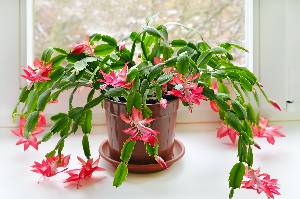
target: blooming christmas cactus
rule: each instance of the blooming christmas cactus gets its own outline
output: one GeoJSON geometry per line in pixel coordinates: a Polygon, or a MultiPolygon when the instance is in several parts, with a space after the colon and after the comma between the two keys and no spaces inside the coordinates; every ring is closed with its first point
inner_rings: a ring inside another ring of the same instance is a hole
{"type": "Polygon", "coordinates": [[[269,143],[274,144],[274,137],[284,137],[277,126],[273,127],[268,125],[268,121],[259,116],[259,91],[271,105],[280,110],[279,105],[268,97],[254,74],[246,68],[235,64],[232,49],[248,51],[239,45],[226,42],[214,47],[202,40],[198,42],[192,42],[181,39],[169,41],[167,28],[163,25],[155,27],[147,25],[139,32],[132,32],[127,40],[119,41],[109,35],[94,34],[88,37],[84,42],[75,44],[69,51],[59,48],[47,48],[42,54],[41,58],[35,60],[32,66],[23,67],[24,75],[20,75],[29,83],[21,91],[18,103],[12,115],[19,120],[19,128],[12,131],[19,139],[17,145],[24,144],[24,150],[31,146],[37,150],[39,145],[46,142],[55,135],[60,137],[55,147],[46,155],[46,159],[41,162],[35,162],[32,171],[40,174],[45,177],[51,177],[59,173],[66,172],[69,176],[64,182],[75,182],[78,188],[82,181],[92,176],[93,172],[105,170],[98,166],[99,159],[93,161],[89,145],[89,137],[92,127],[92,108],[100,104],[105,99],[126,103],[126,112],[119,114],[122,121],[131,127],[122,130],[129,137],[124,144],[120,158],[120,163],[115,172],[113,185],[117,187],[125,181],[128,171],[127,167],[136,142],[144,142],[147,154],[155,159],[164,168],[168,168],[166,163],[158,154],[159,142],[157,135],[161,133],[151,128],[151,123],[156,119],[151,117],[152,113],[147,104],[152,103],[160,103],[162,109],[166,109],[168,100],[177,98],[192,112],[194,105],[201,105],[202,101],[208,101],[213,111],[218,113],[223,123],[217,133],[217,137],[222,138],[228,135],[233,143],[238,142],[238,161],[231,170],[229,175],[230,199],[236,188],[255,189],[258,193],[265,192],[268,198],[274,198],[273,194],[278,194],[277,180],[271,179],[269,175],[253,169],[253,146],[260,148],[254,140],[254,136],[266,138],[269,143]],[[82,146],[86,160],[78,157],[82,168],[70,170],[67,167],[70,157],[63,154],[65,140],[75,133],[82,133],[82,146]],[[61,93],[72,88],[69,100],[68,113],[61,112],[51,117],[52,125],[47,133],[42,134],[45,127],[45,118],[43,113],[47,104],[56,102],[61,93]],[[77,90],[84,86],[90,89],[85,106],[74,107],[72,102],[77,90]]]}

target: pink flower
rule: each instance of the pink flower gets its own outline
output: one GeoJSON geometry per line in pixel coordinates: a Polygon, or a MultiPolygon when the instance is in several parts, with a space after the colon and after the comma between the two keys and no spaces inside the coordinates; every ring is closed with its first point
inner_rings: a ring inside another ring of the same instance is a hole
{"type": "Polygon", "coordinates": [[[255,136],[260,137],[265,137],[269,143],[273,145],[275,142],[275,138],[273,137],[284,137],[286,136],[279,131],[282,127],[280,126],[269,126],[269,121],[266,119],[261,117],[260,120],[259,125],[257,126],[253,126],[253,132],[255,136]]]}
{"type": "Polygon", "coordinates": [[[25,75],[22,75],[20,76],[26,79],[30,82],[44,82],[50,80],[49,75],[52,69],[52,67],[51,63],[50,63],[46,65],[40,60],[36,58],[33,64],[33,67],[29,66],[25,67],[22,67],[23,72],[24,70],[25,75]]]}
{"type": "MultiPolygon", "coordinates": [[[[215,112],[219,112],[219,109],[215,101],[210,101],[210,105],[211,109],[215,112]]],[[[217,93],[218,91],[218,86],[217,81],[213,81],[212,84],[212,88],[214,91],[214,93],[217,93]]]]}
{"type": "Polygon", "coordinates": [[[217,81],[213,81],[212,84],[212,88],[214,91],[214,93],[217,93],[218,91],[218,85],[217,81]]]}
{"type": "Polygon", "coordinates": [[[128,89],[130,89],[132,86],[132,82],[128,83],[126,83],[126,80],[128,72],[128,67],[126,62],[122,70],[117,73],[116,73],[113,71],[110,72],[110,74],[107,74],[101,70],[102,71],[100,71],[104,79],[100,79],[97,81],[105,83],[100,87],[101,90],[105,89],[109,85],[113,87],[122,87],[128,89]]]}
{"type": "Polygon", "coordinates": [[[262,193],[263,192],[267,195],[268,199],[274,199],[274,194],[279,195],[278,189],[280,189],[278,185],[278,180],[276,179],[271,179],[270,175],[266,173],[260,173],[260,169],[255,170],[251,169],[249,170],[247,170],[244,176],[247,179],[244,181],[242,181],[242,188],[256,190],[258,194],[262,193]]]}
{"type": "Polygon", "coordinates": [[[199,78],[200,74],[198,72],[197,74],[191,75],[187,77],[184,77],[180,74],[175,74],[173,78],[170,82],[172,84],[176,86],[170,91],[168,93],[181,99],[181,101],[188,103],[190,107],[190,111],[193,103],[199,105],[202,99],[206,99],[204,95],[202,95],[203,90],[203,86],[198,86],[196,82],[195,84],[193,81],[199,78]]]}
{"type": "Polygon", "coordinates": [[[218,127],[217,134],[217,138],[221,138],[220,139],[226,136],[229,136],[230,140],[231,140],[232,144],[235,144],[236,140],[236,137],[239,136],[239,133],[233,129],[224,124],[222,124],[222,125],[219,129],[218,127]]]}
{"type": "Polygon", "coordinates": [[[81,43],[78,43],[74,44],[71,50],[71,54],[80,54],[86,52],[91,55],[93,55],[93,47],[90,45],[89,36],[86,36],[86,40],[81,43]]]}
{"type": "Polygon", "coordinates": [[[166,109],[167,105],[167,100],[162,98],[160,101],[160,106],[164,109],[166,109]]]}
{"type": "Polygon", "coordinates": [[[160,63],[163,63],[163,59],[159,57],[155,56],[153,59],[154,66],[155,65],[156,65],[160,63]]]}
{"type": "Polygon", "coordinates": [[[211,109],[215,112],[219,112],[219,109],[215,101],[210,101],[210,105],[211,109]]]}
{"type": "Polygon", "coordinates": [[[158,140],[156,136],[160,133],[150,128],[145,126],[145,125],[149,124],[155,120],[152,118],[148,118],[144,119],[142,115],[141,111],[140,111],[134,107],[132,109],[132,115],[128,117],[126,117],[123,112],[120,115],[121,119],[127,124],[133,126],[122,131],[130,136],[129,140],[140,140],[151,145],[153,148],[158,141],[158,140]]]}
{"type": "Polygon", "coordinates": [[[167,169],[168,167],[165,161],[159,156],[155,156],[155,158],[156,162],[160,164],[160,165],[163,169],[167,169]]]}
{"type": "Polygon", "coordinates": [[[281,108],[278,104],[278,103],[273,100],[269,100],[269,101],[273,107],[280,111],[281,111],[281,108]]]}
{"type": "Polygon", "coordinates": [[[120,41],[119,47],[119,51],[120,51],[124,50],[126,46],[125,47],[125,42],[123,40],[121,43],[120,41]]]}
{"type": "Polygon", "coordinates": [[[37,126],[40,127],[45,127],[47,122],[46,123],[46,118],[44,113],[40,113],[39,116],[37,126]]]}
{"type": "Polygon", "coordinates": [[[46,177],[51,177],[57,174],[66,170],[68,168],[65,168],[69,164],[70,156],[70,155],[65,156],[63,155],[60,156],[48,157],[40,163],[38,162],[34,162],[34,165],[30,166],[33,168],[33,172],[41,174],[46,177]],[[61,170],[59,172],[58,168],[63,168],[65,169],[61,170]]]}
{"type": "Polygon", "coordinates": [[[173,67],[166,67],[168,68],[163,68],[162,70],[164,74],[168,74],[173,73],[175,72],[175,68],[173,67]]]}
{"type": "Polygon", "coordinates": [[[65,183],[76,182],[77,186],[78,189],[79,187],[81,182],[91,177],[94,172],[99,171],[104,171],[105,169],[101,167],[98,166],[99,160],[99,158],[93,162],[93,159],[89,159],[86,161],[79,157],[77,157],[81,164],[81,168],[79,169],[75,169],[65,172],[70,176],[64,181],[65,183]]]}
{"type": "Polygon", "coordinates": [[[37,150],[38,150],[38,147],[39,143],[36,137],[36,136],[44,131],[44,127],[46,126],[46,121],[45,117],[43,113],[42,112],[39,116],[38,123],[36,127],[31,133],[30,137],[27,139],[24,135],[24,131],[25,127],[26,119],[25,117],[21,116],[19,122],[19,128],[14,129],[13,128],[11,132],[18,137],[19,137],[19,139],[16,144],[17,145],[25,144],[24,145],[24,151],[25,151],[31,146],[37,150]]]}

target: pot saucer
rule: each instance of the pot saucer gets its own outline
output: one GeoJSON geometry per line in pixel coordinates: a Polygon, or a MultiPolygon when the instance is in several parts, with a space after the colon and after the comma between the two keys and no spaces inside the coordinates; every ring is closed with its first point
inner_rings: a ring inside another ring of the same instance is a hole
{"type": "MultiPolygon", "coordinates": [[[[155,164],[146,164],[142,165],[128,164],[128,168],[129,172],[136,173],[149,173],[164,170],[158,163],[153,163],[155,164]]],[[[185,153],[185,148],[183,144],[179,141],[176,138],[174,142],[173,154],[174,154],[172,159],[165,162],[168,166],[169,167],[174,163],[180,159],[182,158],[185,153]]],[[[109,150],[108,140],[104,140],[100,145],[99,150],[100,156],[115,167],[117,167],[119,163],[119,161],[115,160],[110,157],[109,150]]]]}

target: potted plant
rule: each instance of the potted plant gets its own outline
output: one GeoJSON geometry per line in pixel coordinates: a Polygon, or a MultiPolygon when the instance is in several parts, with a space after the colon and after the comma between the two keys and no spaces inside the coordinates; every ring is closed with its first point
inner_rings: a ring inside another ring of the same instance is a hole
{"type": "Polygon", "coordinates": [[[268,102],[276,108],[280,109],[276,102],[268,98],[254,74],[246,68],[235,64],[231,49],[236,49],[247,52],[243,47],[227,42],[213,47],[203,40],[199,42],[192,42],[179,39],[169,41],[167,28],[163,25],[155,27],[147,25],[139,32],[132,32],[127,40],[119,42],[109,35],[94,34],[82,43],[75,44],[69,51],[59,48],[47,48],[42,54],[41,59],[35,59],[33,66],[24,67],[22,77],[28,80],[28,85],[23,88],[20,94],[19,101],[13,113],[14,118],[19,117],[19,129],[14,129],[13,133],[20,138],[17,144],[24,144],[24,150],[31,146],[37,149],[39,144],[46,142],[55,135],[60,137],[55,148],[46,154],[46,159],[41,162],[35,162],[32,170],[49,178],[61,172],[66,172],[70,175],[66,182],[76,182],[79,187],[81,181],[91,176],[93,172],[103,170],[98,164],[99,159],[93,161],[89,145],[89,137],[92,127],[92,108],[102,104],[106,111],[106,118],[109,135],[107,144],[109,157],[117,164],[113,185],[117,187],[121,185],[128,173],[128,165],[154,165],[156,161],[162,168],[167,168],[173,162],[167,163],[174,158],[173,150],[176,142],[174,132],[177,110],[179,101],[191,111],[195,105],[200,105],[202,101],[209,101],[213,111],[217,112],[226,127],[221,130],[220,138],[231,132],[238,136],[238,161],[231,170],[229,175],[230,199],[233,195],[234,190],[241,187],[257,190],[258,193],[265,192],[269,198],[273,198],[273,194],[279,194],[276,180],[271,179],[268,174],[262,174],[252,168],[253,162],[253,147],[260,148],[253,138],[253,132],[259,132],[262,127],[259,125],[260,115],[251,102],[253,98],[259,105],[259,90],[268,102]],[[82,131],[82,145],[86,160],[78,158],[82,165],[80,169],[66,170],[70,156],[63,156],[64,141],[73,134],[79,132],[80,127],[82,131]],[[72,88],[69,100],[68,109],[66,113],[61,112],[51,117],[52,123],[50,130],[38,139],[37,135],[44,131],[45,119],[43,112],[48,103],[55,103],[61,93],[72,88]],[[72,102],[74,94],[80,87],[86,87],[90,89],[85,106],[74,107],[72,102]],[[241,181],[248,177],[250,181],[241,181]]]}

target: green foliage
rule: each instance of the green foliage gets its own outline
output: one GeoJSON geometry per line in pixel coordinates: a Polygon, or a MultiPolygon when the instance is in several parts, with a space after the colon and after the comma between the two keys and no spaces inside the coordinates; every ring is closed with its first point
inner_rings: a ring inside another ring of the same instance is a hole
{"type": "Polygon", "coordinates": [[[232,168],[230,172],[229,181],[229,187],[234,188],[232,189],[240,188],[241,184],[241,182],[245,173],[245,167],[243,163],[239,162],[240,163],[236,163],[232,168]]]}
{"type": "Polygon", "coordinates": [[[125,181],[128,174],[128,171],[127,164],[123,162],[121,162],[118,166],[114,174],[114,177],[113,186],[118,187],[125,181]]]}
{"type": "Polygon", "coordinates": [[[115,49],[115,47],[109,44],[101,44],[97,46],[94,50],[94,52],[97,56],[104,57],[108,55],[114,51],[115,49]]]}
{"type": "Polygon", "coordinates": [[[54,49],[52,48],[48,48],[44,50],[42,54],[41,59],[43,62],[48,63],[50,61],[51,57],[54,52],[54,49]]]}
{"type": "Polygon", "coordinates": [[[28,117],[26,121],[24,135],[27,138],[29,138],[31,130],[32,132],[36,126],[39,116],[39,112],[37,111],[35,111],[31,113],[28,117]]]}
{"type": "Polygon", "coordinates": [[[121,155],[120,158],[123,162],[128,163],[128,162],[130,159],[134,149],[136,142],[137,141],[129,141],[125,142],[121,151],[121,155]]]}
{"type": "Polygon", "coordinates": [[[164,84],[168,82],[173,78],[174,74],[172,73],[168,74],[164,74],[157,79],[157,84],[163,85],[164,84]]]}
{"type": "Polygon", "coordinates": [[[90,95],[89,95],[87,104],[86,104],[84,108],[86,109],[90,109],[96,106],[101,103],[104,99],[105,98],[104,95],[101,95],[91,100],[92,96],[90,95]]]}
{"type": "Polygon", "coordinates": [[[85,112],[85,116],[83,124],[81,125],[83,133],[86,134],[90,134],[92,127],[92,110],[88,109],[85,112]]]}
{"type": "MultiPolygon", "coordinates": [[[[36,126],[40,112],[44,111],[48,103],[52,100],[56,100],[64,91],[72,89],[69,100],[69,109],[67,113],[59,113],[50,118],[53,122],[49,132],[41,137],[41,142],[46,142],[55,135],[61,136],[54,149],[47,154],[48,157],[61,154],[66,140],[71,134],[76,133],[79,127],[82,129],[82,148],[87,159],[91,158],[91,154],[88,137],[92,130],[92,109],[101,103],[105,99],[121,102],[125,101],[127,114],[131,114],[133,106],[142,112],[144,118],[152,117],[152,112],[147,103],[156,102],[163,98],[168,100],[170,89],[180,89],[188,99],[196,86],[204,88],[202,93],[208,100],[216,102],[219,109],[219,116],[226,124],[239,132],[238,149],[238,163],[233,166],[229,178],[230,192],[229,196],[232,197],[235,189],[240,187],[246,164],[250,168],[253,163],[253,154],[252,147],[254,143],[253,138],[252,125],[257,124],[259,120],[259,112],[255,111],[251,103],[253,97],[259,108],[259,96],[261,92],[268,102],[271,102],[254,74],[246,68],[234,64],[233,48],[247,52],[242,46],[226,42],[214,47],[204,41],[192,42],[179,38],[169,42],[167,28],[163,24],[153,28],[148,22],[140,32],[132,32],[129,37],[122,40],[126,42],[126,49],[118,50],[118,40],[108,35],[95,34],[90,37],[90,44],[94,50],[94,54],[85,52],[76,55],[70,50],[66,50],[59,48],[47,48],[42,54],[41,59],[44,65],[53,64],[49,76],[51,80],[42,82],[32,82],[30,87],[24,87],[20,93],[18,104],[14,109],[13,116],[21,115],[26,117],[25,131],[24,135],[28,138],[36,126]],[[87,87],[91,89],[85,104],[80,107],[73,107],[72,102],[79,87],[87,87]],[[106,82],[107,87],[102,88],[104,76],[98,71],[103,71],[111,78],[113,83],[106,82]],[[129,72],[120,77],[119,73],[126,63],[129,72]],[[120,84],[131,83],[131,88],[116,86],[116,82],[120,84]],[[212,90],[212,81],[218,81],[218,90],[212,90]],[[201,74],[199,78],[192,78],[197,72],[201,74]],[[156,58],[161,58],[158,63],[154,62],[156,58]],[[132,45],[128,45],[131,39],[132,45]],[[192,89],[186,89],[189,85],[192,89]],[[173,79],[176,74],[177,80],[173,79]]],[[[124,144],[120,157],[122,161],[116,170],[113,185],[117,187],[123,183],[128,173],[127,165],[135,146],[135,141],[129,141],[124,144]]],[[[152,157],[158,155],[158,144],[153,147],[146,143],[145,146],[147,154],[152,157]]],[[[182,101],[184,106],[192,106],[186,101],[182,101]]]]}
{"type": "Polygon", "coordinates": [[[84,153],[87,159],[90,159],[91,154],[90,151],[89,141],[88,136],[87,134],[84,134],[82,140],[82,144],[84,153]]]}
{"type": "Polygon", "coordinates": [[[29,89],[25,86],[26,87],[22,87],[24,88],[22,89],[20,94],[19,97],[19,102],[25,102],[27,100],[28,96],[29,92],[30,94],[30,89],[29,89]]]}
{"type": "Polygon", "coordinates": [[[87,57],[83,59],[79,61],[78,61],[73,65],[75,66],[73,66],[76,71],[81,71],[85,69],[88,65],[89,62],[92,62],[97,61],[97,58],[91,57],[87,57]]]}
{"type": "Polygon", "coordinates": [[[182,47],[187,45],[187,42],[186,41],[181,39],[176,39],[178,40],[173,40],[171,43],[172,46],[175,47],[182,47]]]}
{"type": "Polygon", "coordinates": [[[141,109],[142,101],[142,97],[140,93],[135,91],[134,91],[128,95],[127,99],[126,108],[128,113],[131,112],[133,106],[140,110],[141,109]]]}
{"type": "Polygon", "coordinates": [[[187,53],[181,53],[178,57],[177,59],[176,68],[178,72],[184,75],[189,71],[189,59],[187,53]]]}
{"type": "Polygon", "coordinates": [[[37,106],[38,111],[42,111],[44,110],[46,105],[49,101],[50,99],[51,91],[52,90],[48,89],[39,96],[37,106]]]}

